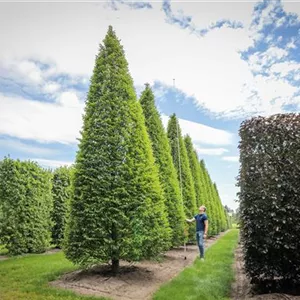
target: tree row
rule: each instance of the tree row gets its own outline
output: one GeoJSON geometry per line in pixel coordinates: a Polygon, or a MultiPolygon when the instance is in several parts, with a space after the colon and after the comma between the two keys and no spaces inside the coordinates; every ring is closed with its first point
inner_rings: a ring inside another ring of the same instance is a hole
{"type": "Polygon", "coordinates": [[[209,235],[215,235],[231,226],[229,217],[222,204],[216,185],[211,179],[203,160],[199,161],[197,153],[189,135],[183,137],[177,116],[172,115],[165,130],[155,103],[154,95],[148,83],[138,101],[123,48],[113,29],[110,26],[96,58],[86,102],[82,129],[75,161],[72,171],[65,168],[58,169],[54,174],[42,169],[36,163],[15,161],[7,158],[0,164],[1,241],[14,253],[39,252],[47,247],[51,239],[56,244],[63,247],[67,258],[77,264],[87,266],[101,262],[111,262],[113,271],[118,271],[120,259],[131,261],[149,258],[169,249],[195,240],[195,227],[187,225],[185,219],[197,215],[199,205],[206,205],[209,222],[209,235]]]}

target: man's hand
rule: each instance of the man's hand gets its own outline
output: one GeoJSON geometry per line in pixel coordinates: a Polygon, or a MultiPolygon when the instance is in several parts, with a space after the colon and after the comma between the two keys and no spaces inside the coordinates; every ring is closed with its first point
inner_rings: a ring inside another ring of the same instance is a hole
{"type": "Polygon", "coordinates": [[[204,234],[204,238],[206,239],[207,238],[207,234],[205,232],[204,234]]]}
{"type": "Polygon", "coordinates": [[[196,220],[194,219],[186,219],[186,221],[190,223],[196,220]]]}

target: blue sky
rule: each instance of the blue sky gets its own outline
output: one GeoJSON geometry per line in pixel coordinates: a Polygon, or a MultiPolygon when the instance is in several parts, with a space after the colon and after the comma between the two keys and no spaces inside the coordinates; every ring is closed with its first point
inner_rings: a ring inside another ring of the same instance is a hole
{"type": "Polygon", "coordinates": [[[243,120],[251,116],[300,111],[300,3],[283,1],[181,2],[166,1],[144,2],[114,0],[89,3],[0,3],[0,159],[9,154],[13,158],[37,160],[42,166],[55,167],[73,162],[75,158],[85,99],[96,53],[109,25],[113,26],[124,47],[138,96],[146,82],[150,83],[156,96],[156,102],[164,123],[167,124],[168,116],[175,112],[179,118],[183,133],[190,134],[200,157],[204,159],[213,181],[217,183],[223,204],[236,208],[236,178],[239,168],[238,156],[239,126],[243,120]]]}

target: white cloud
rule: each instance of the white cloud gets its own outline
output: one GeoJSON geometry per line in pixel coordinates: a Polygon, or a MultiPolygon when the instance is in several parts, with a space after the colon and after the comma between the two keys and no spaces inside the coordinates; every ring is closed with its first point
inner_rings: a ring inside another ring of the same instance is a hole
{"type": "Polygon", "coordinates": [[[282,98],[279,100],[283,101],[285,97],[288,99],[292,97],[295,92],[298,91],[296,87],[290,85],[287,81],[283,80],[277,80],[273,78],[268,78],[261,76],[258,75],[254,83],[255,87],[258,92],[260,99],[264,99],[265,101],[266,102],[262,102],[262,106],[264,106],[264,104],[268,105],[270,101],[277,98],[282,98]]]}
{"type": "Polygon", "coordinates": [[[287,13],[291,13],[295,15],[298,21],[300,21],[300,3],[295,1],[281,1],[284,9],[287,13]]]}
{"type": "Polygon", "coordinates": [[[42,142],[56,142],[69,144],[70,143],[76,143],[76,137],[79,137],[79,132],[81,129],[82,122],[83,104],[73,107],[59,105],[55,103],[49,103],[29,100],[17,97],[8,97],[0,94],[0,105],[1,109],[0,120],[0,134],[3,134],[24,139],[30,139],[42,142]]]}
{"type": "Polygon", "coordinates": [[[291,49],[295,49],[296,47],[295,43],[295,39],[292,38],[290,42],[286,45],[286,48],[291,49]]]}
{"type": "Polygon", "coordinates": [[[73,92],[67,91],[69,92],[64,92],[59,95],[58,99],[58,103],[65,107],[77,107],[82,108],[82,104],[80,102],[78,97],[75,92],[73,92]]]}
{"type": "Polygon", "coordinates": [[[194,24],[199,28],[205,28],[209,25],[218,20],[223,20],[225,19],[235,21],[239,21],[243,23],[246,28],[250,25],[252,18],[252,11],[255,5],[255,1],[229,1],[220,5],[220,1],[200,1],[190,2],[184,6],[180,0],[176,2],[171,2],[171,7],[174,12],[182,10],[185,15],[191,16],[194,24]]]}
{"type": "Polygon", "coordinates": [[[298,95],[298,96],[294,98],[294,104],[297,105],[299,111],[300,109],[300,95],[298,95]]]}
{"type": "Polygon", "coordinates": [[[59,91],[60,87],[60,85],[58,83],[54,82],[49,82],[47,83],[46,83],[44,87],[44,91],[47,93],[54,93],[59,91]]]}
{"type": "Polygon", "coordinates": [[[270,73],[278,73],[281,75],[279,76],[284,76],[288,75],[289,72],[293,72],[300,71],[300,64],[299,64],[295,62],[291,62],[287,61],[289,62],[283,62],[277,63],[272,65],[270,69],[270,73]]]}
{"type": "MultiPolygon", "coordinates": [[[[15,97],[8,97],[0,94],[0,103],[1,107],[0,122],[0,133],[25,139],[31,139],[44,142],[76,143],[82,124],[82,116],[84,104],[80,102],[77,96],[74,92],[63,92],[58,98],[57,103],[50,103],[34,101],[15,97]]],[[[218,129],[198,123],[180,119],[179,120],[180,125],[183,135],[188,134],[190,135],[194,143],[198,144],[217,145],[230,145],[234,143],[234,135],[224,130],[218,129]]],[[[169,116],[162,115],[162,120],[166,129],[169,116]]]]}
{"type": "Polygon", "coordinates": [[[0,61],[0,75],[14,80],[20,80],[24,83],[27,84],[36,85],[40,85],[43,81],[42,74],[40,68],[33,62],[29,60],[25,59],[16,60],[10,59],[3,59],[1,60],[0,61]]]}
{"type": "Polygon", "coordinates": [[[238,162],[239,161],[239,157],[237,156],[224,156],[223,155],[222,160],[233,162],[238,162]]]}
{"type": "Polygon", "coordinates": [[[238,203],[234,201],[237,199],[238,199],[237,194],[239,191],[240,190],[238,186],[237,188],[234,183],[228,183],[228,180],[227,183],[221,183],[217,185],[218,190],[220,195],[221,195],[221,200],[223,204],[223,205],[227,204],[230,208],[235,209],[238,207],[238,203]]]}
{"type": "Polygon", "coordinates": [[[284,112],[283,107],[287,104],[292,104],[296,103],[295,94],[299,91],[298,87],[291,84],[284,76],[290,75],[291,72],[296,73],[300,68],[300,64],[294,61],[285,60],[288,54],[286,49],[279,48],[274,46],[269,48],[263,52],[257,52],[250,56],[249,61],[249,67],[252,71],[260,73],[264,71],[267,75],[256,74],[245,86],[245,91],[247,91],[248,95],[252,94],[252,97],[245,102],[244,111],[251,112],[253,116],[259,114],[263,115],[267,115],[284,112]]]}
{"type": "MultiPolygon", "coordinates": [[[[125,6],[116,11],[104,9],[102,4],[84,3],[69,4],[65,3],[45,3],[41,5],[34,3],[27,3],[26,5],[5,3],[0,11],[0,39],[5,47],[0,48],[0,60],[5,61],[9,58],[22,60],[31,57],[48,61],[57,65],[44,73],[46,77],[49,73],[66,72],[70,74],[82,74],[86,77],[92,73],[95,57],[98,51],[98,45],[103,39],[109,24],[113,25],[124,47],[130,70],[136,85],[141,85],[147,82],[152,83],[156,80],[171,85],[172,79],[176,77],[176,87],[188,95],[196,97],[196,105],[214,113],[218,116],[239,117],[250,114],[271,112],[274,99],[268,100],[254,95],[254,91],[261,95],[259,87],[266,84],[267,80],[261,77],[254,77],[247,62],[242,60],[239,52],[253,46],[259,29],[273,21],[272,11],[276,5],[271,3],[264,11],[260,23],[249,30],[247,29],[251,22],[254,3],[204,3],[182,2],[170,3],[174,11],[182,9],[185,14],[192,16],[196,27],[205,28],[212,23],[224,18],[242,22],[245,27],[237,29],[225,28],[215,29],[201,39],[187,31],[165,22],[165,15],[161,8],[161,2],[150,2],[154,9],[148,10],[135,10],[125,6]],[[13,21],[18,18],[18,25],[13,21]],[[10,28],[9,35],[6,28],[10,28]]],[[[280,83],[274,79],[272,85],[281,84],[280,92],[275,96],[283,99],[276,102],[275,109],[282,111],[281,103],[292,102],[291,86],[286,82],[280,83]]],[[[285,50],[267,50],[264,56],[258,57],[258,63],[254,68],[269,61],[276,63],[278,59],[285,59],[285,50]]],[[[29,80],[38,82],[40,79],[38,71],[25,66],[30,72],[29,80]]]]}
{"type": "Polygon", "coordinates": [[[279,60],[283,58],[288,55],[288,52],[284,49],[277,47],[269,47],[267,51],[263,52],[263,61],[264,65],[266,62],[272,62],[272,60],[279,60]]]}
{"type": "Polygon", "coordinates": [[[228,150],[224,148],[202,148],[195,146],[197,147],[195,147],[198,154],[202,155],[206,155],[219,156],[227,152],[228,152],[228,150]]]}
{"type": "Polygon", "coordinates": [[[39,147],[27,144],[17,140],[0,138],[0,146],[2,150],[7,149],[11,151],[12,150],[20,152],[28,153],[38,155],[54,155],[58,153],[58,151],[53,149],[43,147],[39,147]]]}
{"type": "MultiPolygon", "coordinates": [[[[62,4],[44,4],[40,6],[30,3],[21,10],[15,5],[5,5],[5,10],[0,11],[0,38],[6,46],[0,49],[0,57],[30,57],[35,55],[37,59],[45,59],[57,63],[57,72],[67,72],[73,74],[91,74],[93,68],[95,55],[98,51],[98,45],[105,36],[108,25],[112,24],[123,44],[129,64],[130,71],[137,86],[157,80],[167,83],[172,83],[172,79],[176,78],[176,86],[189,95],[194,95],[198,100],[198,104],[213,112],[222,113],[244,106],[244,99],[241,95],[243,84],[252,78],[246,62],[240,59],[238,51],[247,48],[254,43],[245,29],[235,29],[226,28],[216,29],[201,39],[190,33],[165,22],[165,16],[161,8],[161,3],[151,3],[155,8],[151,10],[134,10],[123,6],[121,11],[104,10],[100,5],[78,3],[74,5],[62,4]],[[16,16],[20,21],[21,26],[17,26],[11,21],[10,15],[16,16]],[[10,27],[10,33],[7,37],[7,31],[1,29],[10,27]],[[37,16],[38,20],[34,24],[30,21],[37,16]]],[[[217,13],[209,6],[202,3],[195,22],[203,18],[208,21],[201,22],[200,26],[218,21],[220,16],[226,14],[228,18],[241,20],[249,23],[250,9],[245,15],[241,14],[242,8],[236,14],[231,6],[220,6],[217,13]]],[[[195,12],[198,6],[194,3],[181,4],[184,11],[189,9],[195,12]]]]}
{"type": "MultiPolygon", "coordinates": [[[[300,73],[296,73],[298,74],[295,74],[293,79],[297,81],[299,81],[300,79],[300,73]]],[[[298,97],[295,97],[294,100],[295,103],[297,103],[299,102],[296,102],[296,98],[298,97]]]]}
{"type": "Polygon", "coordinates": [[[20,70],[21,75],[26,76],[33,82],[38,84],[41,83],[42,79],[40,70],[39,69],[33,62],[23,61],[18,66],[19,72],[20,70]]]}
{"type": "Polygon", "coordinates": [[[43,167],[48,168],[57,168],[63,166],[70,166],[74,163],[73,162],[67,161],[61,161],[45,159],[33,158],[29,160],[35,161],[40,165],[43,167]]]}
{"type": "MultiPolygon", "coordinates": [[[[179,124],[183,135],[189,134],[194,144],[220,145],[230,145],[234,143],[234,138],[233,134],[227,131],[219,129],[214,128],[209,126],[194,122],[188,121],[183,119],[179,119],[179,124]]],[[[161,117],[165,128],[167,128],[167,124],[170,117],[163,115],[161,117]]]]}
{"type": "Polygon", "coordinates": [[[272,24],[274,21],[274,10],[278,4],[277,5],[276,1],[270,1],[265,9],[261,11],[262,10],[256,10],[253,15],[253,17],[258,18],[259,22],[251,27],[253,31],[260,31],[262,30],[264,26],[272,24]]]}
{"type": "Polygon", "coordinates": [[[56,75],[60,75],[57,70],[54,66],[44,69],[42,66],[35,62],[26,58],[22,59],[0,59],[0,76],[9,80],[12,85],[17,85],[30,94],[40,94],[45,95],[46,93],[49,98],[53,98],[57,97],[59,91],[64,88],[61,84],[52,80],[49,76],[56,75]]]}
{"type": "Polygon", "coordinates": [[[281,80],[273,76],[265,77],[267,76],[257,75],[252,83],[247,86],[247,89],[253,93],[253,99],[255,99],[255,106],[253,109],[254,102],[249,101],[245,103],[245,110],[249,111],[253,110],[253,115],[268,115],[277,113],[281,113],[283,111],[282,106],[295,103],[294,95],[297,90],[297,87],[291,85],[288,81],[283,79],[281,80]]]}
{"type": "Polygon", "coordinates": [[[249,57],[249,68],[253,71],[257,72],[261,72],[263,70],[263,66],[268,68],[288,55],[288,51],[284,49],[276,47],[271,47],[266,50],[267,51],[261,52],[257,52],[253,54],[249,57]]]}

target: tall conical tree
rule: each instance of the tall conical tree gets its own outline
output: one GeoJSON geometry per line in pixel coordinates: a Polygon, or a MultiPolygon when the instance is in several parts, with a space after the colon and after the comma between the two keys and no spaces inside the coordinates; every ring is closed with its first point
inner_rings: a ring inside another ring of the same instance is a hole
{"type": "Polygon", "coordinates": [[[67,167],[60,167],[55,170],[53,174],[52,181],[53,211],[52,209],[51,218],[53,222],[52,233],[52,243],[56,245],[57,247],[61,247],[64,239],[64,235],[65,227],[69,214],[70,203],[71,195],[71,169],[67,167]]]}
{"type": "Polygon", "coordinates": [[[206,198],[204,202],[204,204],[207,208],[207,213],[209,220],[209,229],[208,233],[210,236],[218,234],[217,233],[217,221],[216,210],[214,204],[212,192],[209,175],[205,165],[204,160],[201,160],[200,163],[201,171],[203,178],[204,185],[206,198]]]}
{"type": "Polygon", "coordinates": [[[214,187],[213,183],[209,174],[208,173],[209,179],[209,184],[211,192],[212,197],[213,209],[214,216],[215,220],[216,228],[216,234],[217,234],[222,231],[221,228],[222,228],[221,223],[222,225],[221,217],[222,211],[221,213],[219,202],[219,200],[214,187]]]}
{"type": "Polygon", "coordinates": [[[208,192],[206,184],[204,168],[204,161],[202,160],[200,160],[199,165],[200,189],[201,190],[200,197],[200,205],[207,205],[207,200],[209,196],[208,197],[208,192]]]}
{"type": "Polygon", "coordinates": [[[227,228],[227,223],[226,218],[227,218],[225,213],[223,205],[220,198],[216,183],[214,183],[213,186],[216,195],[216,199],[219,211],[220,219],[220,231],[225,231],[227,228]]]}
{"type": "Polygon", "coordinates": [[[211,212],[213,217],[214,229],[215,229],[214,234],[218,234],[221,230],[221,216],[219,208],[218,200],[216,194],[214,190],[213,182],[212,181],[209,173],[206,167],[206,176],[208,184],[211,206],[211,212]]]}
{"type": "Polygon", "coordinates": [[[202,205],[201,198],[201,180],[200,175],[201,171],[200,170],[200,166],[197,154],[195,150],[190,136],[186,135],[184,138],[185,145],[186,147],[190,165],[192,177],[193,177],[195,193],[196,197],[196,203],[197,207],[198,207],[202,205]]]}
{"type": "Polygon", "coordinates": [[[141,96],[140,101],[145,118],[146,127],[151,141],[154,157],[159,169],[160,180],[163,190],[164,190],[165,202],[167,210],[169,223],[172,230],[172,246],[178,246],[184,242],[184,238],[185,218],[182,200],[180,193],[180,189],[175,167],[172,160],[171,151],[167,135],[165,131],[158,111],[155,105],[154,95],[148,83],[146,87],[141,96]]]}
{"type": "Polygon", "coordinates": [[[87,266],[98,262],[112,262],[112,269],[114,273],[119,270],[119,259],[132,260],[138,260],[153,256],[170,247],[170,233],[162,191],[159,180],[158,169],[155,163],[141,107],[137,100],[132,80],[129,71],[123,48],[111,26],[110,26],[96,59],[94,70],[86,103],[82,133],[76,158],[74,177],[74,197],[71,203],[70,221],[68,225],[67,236],[65,248],[66,256],[75,263],[87,266]]]}
{"type": "MultiPolygon", "coordinates": [[[[174,164],[177,171],[178,179],[182,186],[182,190],[183,200],[185,208],[185,213],[188,218],[192,217],[197,213],[196,202],[195,190],[188,157],[186,148],[181,134],[181,130],[176,117],[174,113],[169,119],[167,132],[171,148],[171,152],[174,164]],[[179,147],[177,146],[179,141],[179,147]]],[[[190,241],[195,241],[195,229],[191,226],[189,226],[189,232],[188,236],[190,241]]]]}

